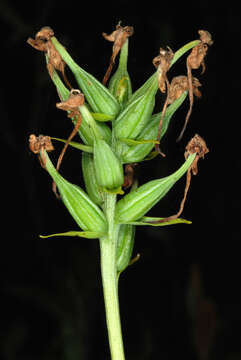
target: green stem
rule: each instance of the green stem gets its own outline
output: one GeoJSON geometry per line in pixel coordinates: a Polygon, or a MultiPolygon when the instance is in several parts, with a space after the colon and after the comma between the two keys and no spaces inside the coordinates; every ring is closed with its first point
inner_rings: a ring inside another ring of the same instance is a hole
{"type": "Polygon", "coordinates": [[[107,326],[110,350],[112,360],[125,360],[122,336],[119,308],[118,291],[118,280],[116,266],[116,253],[118,230],[118,225],[115,226],[114,219],[116,199],[116,195],[110,194],[106,194],[105,211],[109,227],[107,236],[100,238],[101,264],[102,283],[103,287],[107,326]]]}

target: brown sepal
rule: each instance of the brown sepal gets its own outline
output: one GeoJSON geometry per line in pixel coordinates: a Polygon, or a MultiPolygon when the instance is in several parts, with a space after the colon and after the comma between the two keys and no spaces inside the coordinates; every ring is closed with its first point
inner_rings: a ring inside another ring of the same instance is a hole
{"type": "Polygon", "coordinates": [[[115,30],[109,35],[105,33],[102,33],[103,37],[107,40],[113,42],[114,42],[112,50],[112,55],[111,57],[109,66],[103,79],[103,83],[105,86],[108,80],[114,64],[115,63],[115,59],[121,49],[127,38],[133,35],[134,31],[133,27],[131,26],[127,26],[123,27],[119,24],[122,22],[119,22],[116,27],[116,30],[115,30]]]}

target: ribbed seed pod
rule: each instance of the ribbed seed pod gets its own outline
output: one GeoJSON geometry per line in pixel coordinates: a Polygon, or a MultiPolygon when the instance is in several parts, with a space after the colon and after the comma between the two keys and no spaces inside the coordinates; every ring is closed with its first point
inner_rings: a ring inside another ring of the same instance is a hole
{"type": "Polygon", "coordinates": [[[135,139],[147,124],[152,114],[154,108],[155,102],[155,95],[158,89],[158,81],[157,76],[153,78],[151,83],[145,94],[138,98],[132,102],[124,109],[113,123],[114,131],[116,138],[126,138],[135,139]]]}
{"type": "Polygon", "coordinates": [[[100,205],[103,203],[103,194],[97,182],[96,178],[96,174],[95,170],[94,165],[93,155],[85,152],[83,152],[82,155],[82,168],[85,185],[86,190],[89,196],[94,203],[100,205]]]}
{"type": "Polygon", "coordinates": [[[66,180],[57,172],[49,158],[47,153],[48,152],[44,151],[44,156],[40,154],[42,156],[42,160],[47,170],[56,184],[58,188],[61,198],[65,205],[68,210],[74,219],[81,229],[88,231],[100,232],[105,233],[107,230],[107,223],[106,218],[104,214],[101,210],[90,198],[82,189],[75,185],[70,183],[66,180]]]}
{"type": "Polygon", "coordinates": [[[116,209],[116,223],[126,223],[134,221],[141,218],[143,216],[158,202],[161,200],[172,187],[185,173],[191,165],[194,160],[196,152],[188,157],[184,164],[175,172],[169,176],[159,179],[150,181],[124,196],[122,199],[117,202],[116,209]]]}
{"type": "MultiPolygon", "coordinates": [[[[121,159],[123,163],[129,163],[142,161],[150,152],[155,145],[151,143],[147,143],[145,144],[138,144],[134,146],[128,147],[130,146],[122,146],[122,150],[121,159]]],[[[161,112],[152,116],[148,124],[144,129],[139,135],[136,140],[153,140],[157,139],[159,122],[160,124],[161,112]]],[[[167,108],[162,124],[160,139],[164,136],[168,128],[170,121],[172,117],[176,111],[182,104],[187,96],[187,92],[185,92],[176,100],[169,106],[167,108]]]]}
{"type": "Polygon", "coordinates": [[[132,255],[134,245],[135,227],[135,226],[127,224],[121,224],[119,230],[118,234],[117,253],[116,265],[117,267],[117,272],[121,272],[129,265],[132,255]]]}
{"type": "Polygon", "coordinates": [[[123,185],[124,179],[123,169],[122,165],[120,161],[110,147],[104,140],[100,139],[96,139],[94,146],[94,163],[96,174],[96,178],[99,185],[104,188],[108,190],[113,190],[117,189],[123,185]]]}
{"type": "MultiPolygon", "coordinates": [[[[78,129],[78,133],[83,142],[87,145],[93,145],[94,141],[94,134],[90,127],[87,116],[83,114],[80,128],[78,129]]],[[[66,101],[68,99],[69,95],[69,91],[64,84],[55,70],[53,72],[52,79],[57,89],[57,91],[62,101],[66,101]]],[[[96,121],[95,124],[97,131],[103,139],[104,139],[109,143],[111,142],[111,138],[112,136],[110,128],[105,124],[106,123],[96,121]]],[[[73,118],[73,122],[75,123],[75,121],[73,118]]]]}
{"type": "Polygon", "coordinates": [[[77,64],[75,62],[62,45],[58,41],[55,37],[52,37],[51,40],[53,44],[65,62],[69,67],[73,73],[80,88],[84,94],[89,104],[95,113],[102,113],[114,116],[118,114],[120,107],[117,101],[107,88],[103,85],[93,76],[84,70],[77,64]]]}

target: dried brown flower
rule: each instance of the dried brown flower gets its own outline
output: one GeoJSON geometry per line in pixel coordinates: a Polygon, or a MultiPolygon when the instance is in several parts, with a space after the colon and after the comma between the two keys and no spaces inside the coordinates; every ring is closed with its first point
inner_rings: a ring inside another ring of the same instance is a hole
{"type": "MultiPolygon", "coordinates": [[[[167,99],[167,104],[171,104],[181,96],[184,92],[184,91],[188,91],[189,87],[188,86],[188,81],[187,76],[183,75],[181,75],[173,78],[170,84],[169,91],[167,99]]],[[[192,77],[193,92],[195,96],[199,98],[201,97],[201,93],[198,88],[201,87],[201,83],[199,81],[196,77],[192,77]]]]}
{"type": "Polygon", "coordinates": [[[188,85],[189,93],[189,98],[190,106],[188,112],[186,116],[184,125],[182,130],[177,140],[178,141],[180,141],[183,135],[185,130],[192,111],[193,103],[194,98],[193,100],[194,89],[192,77],[192,69],[198,69],[201,65],[202,69],[201,73],[202,75],[205,71],[205,64],[204,59],[206,55],[208,50],[208,46],[212,45],[213,43],[212,39],[211,38],[211,34],[207,31],[203,30],[199,30],[198,32],[200,36],[200,40],[199,44],[194,47],[191,52],[187,58],[186,62],[187,70],[188,85]]]}
{"type": "MultiPolygon", "coordinates": [[[[56,108],[69,112],[68,115],[69,118],[76,118],[76,121],[75,126],[73,130],[69,136],[59,156],[56,167],[56,170],[59,170],[64,155],[70,142],[77,133],[77,132],[80,127],[82,119],[79,109],[79,105],[80,106],[84,104],[84,95],[77,89],[72,89],[70,92],[69,98],[65,101],[56,104],[56,108]]],[[[56,188],[56,183],[55,185],[54,181],[52,186],[53,190],[57,197],[56,188]]]]}
{"type": "Polygon", "coordinates": [[[162,219],[162,220],[155,222],[156,223],[161,223],[166,222],[177,219],[181,214],[183,212],[184,206],[191,181],[191,174],[196,175],[197,175],[198,172],[197,163],[200,158],[204,158],[205,154],[206,154],[210,151],[207,147],[206,143],[203,138],[196,134],[189,142],[186,147],[184,155],[184,156],[186,160],[189,155],[196,153],[195,159],[194,160],[192,164],[187,171],[186,176],[186,183],[184,191],[184,195],[180,205],[179,211],[175,214],[171,216],[162,219]]]}
{"type": "Polygon", "coordinates": [[[29,147],[31,151],[35,154],[40,154],[41,156],[42,157],[39,156],[40,163],[43,168],[45,168],[45,161],[43,161],[44,157],[44,152],[42,151],[46,150],[48,152],[55,150],[52,144],[51,139],[49,136],[40,135],[37,137],[33,134],[31,134],[29,138],[29,147]]]}
{"type": "Polygon", "coordinates": [[[168,88],[169,85],[168,80],[166,75],[169,68],[174,55],[173,51],[168,47],[166,48],[169,50],[166,50],[162,48],[160,48],[160,55],[159,55],[153,59],[153,64],[157,69],[159,66],[159,75],[158,73],[159,79],[158,78],[159,83],[159,88],[162,93],[165,93],[166,91],[166,87],[168,88]]]}
{"type": "Polygon", "coordinates": [[[116,30],[115,30],[109,35],[105,33],[102,33],[103,37],[107,40],[113,42],[114,42],[112,51],[112,55],[111,57],[109,66],[103,79],[103,84],[105,85],[106,84],[108,80],[114,64],[115,63],[115,59],[120,50],[125,42],[127,38],[133,35],[134,31],[133,27],[129,26],[122,27],[120,24],[122,22],[119,22],[116,27],[116,30]]]}
{"type": "MultiPolygon", "coordinates": [[[[169,89],[170,85],[166,74],[169,69],[172,60],[174,55],[173,51],[168,47],[166,48],[169,50],[165,50],[162,48],[160,48],[160,55],[159,55],[153,59],[153,64],[157,69],[158,67],[158,80],[159,88],[162,93],[165,93],[167,88],[167,97],[168,99],[169,89]]],[[[160,141],[160,138],[162,123],[165,113],[167,105],[167,99],[163,107],[162,113],[158,130],[158,135],[157,140],[160,141]]],[[[158,144],[155,144],[155,150],[159,153],[164,157],[165,157],[165,155],[160,149],[158,144]]]]}
{"type": "Polygon", "coordinates": [[[47,68],[50,76],[52,79],[53,71],[54,69],[60,71],[62,75],[64,80],[69,88],[71,89],[72,87],[66,77],[65,72],[65,63],[51,41],[51,37],[55,36],[54,35],[54,32],[50,27],[46,26],[47,27],[43,27],[35,36],[35,39],[29,38],[27,39],[27,43],[29,44],[36,49],[40,51],[42,51],[46,53],[48,57],[48,61],[47,68]]]}
{"type": "Polygon", "coordinates": [[[203,138],[196,134],[189,142],[186,147],[184,155],[185,159],[191,154],[195,153],[197,154],[193,163],[192,164],[191,168],[193,175],[196,175],[198,172],[197,163],[200,158],[204,158],[205,154],[206,154],[210,151],[209,150],[207,147],[206,143],[203,138]]]}

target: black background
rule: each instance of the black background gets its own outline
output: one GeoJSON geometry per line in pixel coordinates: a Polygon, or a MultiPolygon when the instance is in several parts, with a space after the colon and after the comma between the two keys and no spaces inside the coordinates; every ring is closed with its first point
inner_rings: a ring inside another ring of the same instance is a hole
{"type": "MultiPolygon", "coordinates": [[[[0,325],[1,339],[0,358],[4,360],[21,359],[105,359],[109,357],[99,266],[98,241],[62,238],[40,239],[38,235],[78,229],[60,201],[52,194],[50,177],[40,166],[35,156],[28,150],[28,137],[32,133],[66,138],[71,131],[71,124],[64,114],[56,109],[57,95],[45,69],[44,56],[26,44],[26,39],[33,36],[42,26],[49,25],[77,62],[85,69],[101,80],[108,65],[112,44],[103,39],[101,32],[111,33],[118,22],[134,26],[135,33],[130,40],[128,67],[135,91],[153,72],[152,59],[157,55],[160,47],[170,46],[174,51],[187,42],[197,38],[197,30],[206,28],[213,36],[214,42],[206,59],[206,72],[200,77],[202,98],[195,102],[189,125],[181,142],[177,144],[175,140],[180,132],[188,107],[187,102],[175,115],[162,147],[167,156],[142,164],[137,171],[140,183],[169,174],[182,164],[185,145],[196,132],[204,137],[210,150],[204,161],[200,161],[198,175],[193,178],[183,216],[194,224],[160,228],[143,227],[137,230],[134,254],[140,253],[140,260],[123,274],[120,280],[120,302],[127,359],[175,359],[178,355],[190,359],[240,359],[240,332],[241,324],[240,301],[240,82],[240,15],[230,3],[216,7],[210,2],[181,3],[161,2],[75,2],[71,0],[65,3],[56,1],[26,2],[8,2],[4,0],[0,5],[0,17],[2,26],[1,53],[1,191],[2,214],[0,262],[1,266],[1,296],[0,325]]],[[[177,212],[185,182],[183,178],[151,212],[152,216],[167,216],[177,212]]],[[[69,148],[63,161],[61,173],[70,181],[81,184],[80,153],[69,148]]],[[[170,72],[169,77],[186,73],[185,60],[181,59],[170,72]]],[[[156,111],[160,111],[162,101],[157,97],[156,111]]],[[[62,146],[56,145],[55,159],[62,146]]]]}

